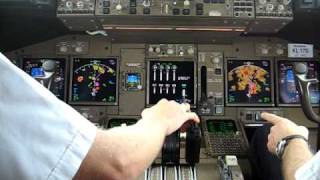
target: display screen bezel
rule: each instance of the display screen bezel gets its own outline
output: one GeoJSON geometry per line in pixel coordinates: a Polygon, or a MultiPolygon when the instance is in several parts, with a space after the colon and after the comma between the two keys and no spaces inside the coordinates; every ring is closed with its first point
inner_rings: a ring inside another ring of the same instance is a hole
{"type": "MultiPolygon", "coordinates": [[[[193,77],[194,81],[193,90],[194,88],[193,97],[193,104],[190,104],[191,107],[196,107],[197,103],[197,76],[196,78],[197,72],[197,63],[195,59],[191,58],[186,58],[180,59],[182,58],[175,58],[173,57],[168,59],[166,58],[157,58],[147,59],[147,84],[150,82],[150,62],[153,61],[171,62],[173,61],[180,62],[193,62],[194,73],[193,77]]],[[[154,104],[150,104],[149,100],[150,94],[150,87],[147,85],[147,90],[146,103],[148,107],[152,106],[154,104]]]]}
{"type": "Polygon", "coordinates": [[[74,105],[107,105],[114,106],[118,105],[119,83],[119,57],[113,56],[108,56],[106,57],[75,57],[71,58],[70,67],[70,73],[69,86],[69,90],[68,103],[74,105]],[[100,102],[82,101],[73,101],[72,98],[72,94],[73,72],[74,62],[76,59],[85,60],[95,60],[93,59],[102,60],[115,59],[117,64],[116,65],[116,93],[115,102],[100,102]]]}
{"type": "MultiPolygon", "coordinates": [[[[37,56],[33,56],[31,57],[25,56],[21,58],[20,64],[20,68],[25,72],[24,65],[25,67],[25,61],[32,60],[46,60],[44,59],[51,60],[58,60],[64,63],[64,84],[63,82],[64,89],[63,94],[63,98],[59,98],[59,99],[65,102],[67,102],[68,96],[67,97],[68,88],[68,84],[67,86],[68,80],[68,73],[67,71],[69,68],[68,58],[64,57],[55,57],[37,56]]],[[[33,79],[34,77],[31,76],[31,73],[30,75],[33,79]]],[[[56,95],[57,99],[58,97],[56,95]]]]}
{"type": "Polygon", "coordinates": [[[253,107],[251,106],[258,107],[271,107],[275,106],[274,89],[274,78],[273,74],[274,70],[274,66],[273,62],[269,59],[247,59],[243,58],[231,59],[226,58],[225,61],[224,68],[225,66],[225,100],[226,106],[235,107],[233,106],[246,107],[253,107]],[[259,62],[264,61],[268,61],[270,65],[270,76],[271,80],[270,82],[271,98],[271,102],[269,103],[229,103],[228,100],[229,93],[228,90],[228,61],[257,61],[259,62]]]}
{"type": "MultiPolygon", "coordinates": [[[[315,59],[311,58],[309,60],[305,59],[287,59],[283,58],[281,59],[277,59],[275,63],[276,67],[275,70],[277,71],[275,72],[276,76],[275,81],[277,82],[276,85],[276,93],[277,95],[276,102],[279,107],[301,107],[301,103],[280,103],[280,87],[279,83],[278,83],[280,79],[279,75],[280,75],[279,63],[282,62],[303,62],[301,63],[308,62],[314,62],[318,63],[319,70],[320,68],[320,62],[315,59]]],[[[318,104],[313,103],[312,106],[316,107],[320,106],[320,103],[318,104]]],[[[320,86],[319,89],[320,91],[320,86]]]]}

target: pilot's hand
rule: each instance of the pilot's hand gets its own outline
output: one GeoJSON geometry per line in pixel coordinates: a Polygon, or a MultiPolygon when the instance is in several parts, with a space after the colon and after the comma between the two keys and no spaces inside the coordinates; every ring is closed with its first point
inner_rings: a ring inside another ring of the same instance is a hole
{"type": "Polygon", "coordinates": [[[268,136],[268,141],[267,145],[268,149],[270,152],[275,154],[277,143],[283,138],[292,135],[301,135],[308,139],[308,133],[309,133],[307,128],[303,126],[299,126],[297,125],[293,122],[287,119],[278,116],[273,114],[267,113],[265,113],[265,112],[261,114],[261,117],[265,120],[273,124],[273,125],[270,130],[270,134],[268,136]]]}
{"type": "Polygon", "coordinates": [[[200,122],[199,117],[194,112],[190,112],[190,105],[186,103],[180,104],[174,101],[169,101],[165,99],[162,99],[155,105],[150,108],[145,109],[141,114],[142,118],[151,121],[158,121],[162,126],[163,124],[166,131],[166,135],[168,135],[172,133],[181,127],[186,121],[191,120],[192,120],[198,123],[200,122]]]}

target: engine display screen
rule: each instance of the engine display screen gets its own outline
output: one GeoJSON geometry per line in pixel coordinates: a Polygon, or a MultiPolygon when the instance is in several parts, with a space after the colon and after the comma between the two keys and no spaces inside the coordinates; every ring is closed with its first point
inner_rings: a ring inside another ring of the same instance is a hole
{"type": "Polygon", "coordinates": [[[65,77],[66,67],[66,61],[65,59],[55,58],[24,58],[22,62],[22,69],[28,74],[37,80],[41,83],[45,81],[51,81],[51,83],[47,83],[50,85],[47,88],[57,97],[61,100],[65,101],[66,95],[65,87],[66,81],[65,77]],[[46,79],[45,72],[42,67],[43,62],[47,61],[48,60],[52,60],[56,62],[56,69],[53,76],[48,79],[46,79]]]}
{"type": "Polygon", "coordinates": [[[70,99],[71,103],[76,104],[86,104],[109,105],[115,105],[117,102],[117,58],[103,58],[105,59],[97,58],[74,58],[72,66],[72,79],[70,99]]]}
{"type": "Polygon", "coordinates": [[[185,102],[191,104],[195,104],[194,75],[195,70],[195,65],[193,61],[149,61],[149,72],[148,76],[149,80],[148,95],[148,104],[156,104],[160,99],[165,98],[169,100],[174,100],[180,103],[185,102]]]}
{"type": "Polygon", "coordinates": [[[226,77],[227,87],[227,105],[235,105],[254,106],[257,105],[273,105],[272,79],[271,70],[271,62],[266,60],[257,61],[255,60],[227,60],[227,73],[226,77]]]}
{"type": "Polygon", "coordinates": [[[130,91],[131,90],[138,90],[142,89],[141,76],[141,74],[139,73],[127,73],[126,76],[126,89],[130,91]]]}
{"type": "MultiPolygon", "coordinates": [[[[289,104],[287,105],[294,104],[300,104],[300,95],[298,89],[298,82],[295,76],[293,66],[296,61],[281,60],[283,61],[278,61],[278,89],[279,95],[278,100],[279,104],[289,104]]],[[[317,72],[319,72],[319,65],[320,64],[315,61],[303,61],[305,62],[302,62],[307,64],[308,68],[307,78],[318,78],[317,72]]],[[[316,84],[312,84],[309,88],[310,99],[312,104],[318,104],[320,99],[319,88],[320,87],[316,84]]]]}
{"type": "Polygon", "coordinates": [[[236,133],[237,129],[234,121],[230,120],[207,120],[206,122],[208,131],[209,133],[218,134],[232,134],[236,133]]]}

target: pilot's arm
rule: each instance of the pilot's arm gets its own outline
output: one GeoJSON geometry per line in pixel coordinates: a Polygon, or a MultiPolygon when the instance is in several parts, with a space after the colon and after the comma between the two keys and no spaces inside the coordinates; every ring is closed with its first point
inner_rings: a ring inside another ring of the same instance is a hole
{"type": "MultiPolygon", "coordinates": [[[[306,141],[300,138],[297,138],[290,141],[284,150],[284,152],[281,158],[282,162],[282,168],[283,176],[285,180],[295,180],[293,179],[302,180],[314,180],[319,179],[320,175],[320,152],[315,156],[313,156],[306,141]]],[[[282,139],[288,136],[293,135],[300,135],[308,139],[308,131],[305,127],[296,125],[296,124],[289,120],[272,114],[267,113],[263,113],[262,118],[270,122],[274,125],[270,130],[270,133],[268,137],[268,143],[267,145],[270,152],[275,153],[278,142],[282,139]]]]}
{"type": "Polygon", "coordinates": [[[104,179],[133,179],[143,172],[143,170],[148,167],[158,154],[164,141],[165,136],[170,134],[179,128],[186,120],[200,121],[195,113],[187,112],[191,109],[189,105],[181,105],[173,101],[161,100],[158,104],[149,109],[145,109],[142,113],[142,119],[136,124],[132,126],[114,128],[107,131],[98,131],[95,141],[87,156],[81,166],[75,178],[76,179],[88,179],[104,177],[104,179]]]}

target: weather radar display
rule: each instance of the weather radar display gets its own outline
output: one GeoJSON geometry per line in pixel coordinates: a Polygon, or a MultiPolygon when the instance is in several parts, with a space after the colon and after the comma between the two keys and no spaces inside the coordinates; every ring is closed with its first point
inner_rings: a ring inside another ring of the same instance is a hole
{"type": "Polygon", "coordinates": [[[271,65],[270,61],[259,61],[237,60],[227,60],[227,103],[230,105],[255,105],[260,104],[265,105],[269,105],[273,103],[272,92],[271,90],[272,86],[272,81],[270,72],[271,70],[271,65]]]}
{"type": "Polygon", "coordinates": [[[109,105],[116,104],[117,100],[117,59],[115,58],[96,59],[92,58],[78,58],[73,60],[72,82],[71,95],[70,99],[72,103],[87,104],[94,104],[109,105]]]}

